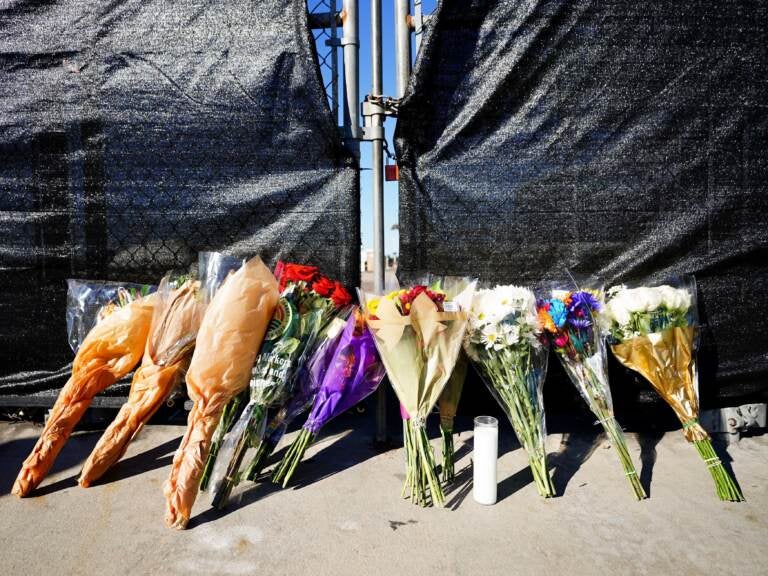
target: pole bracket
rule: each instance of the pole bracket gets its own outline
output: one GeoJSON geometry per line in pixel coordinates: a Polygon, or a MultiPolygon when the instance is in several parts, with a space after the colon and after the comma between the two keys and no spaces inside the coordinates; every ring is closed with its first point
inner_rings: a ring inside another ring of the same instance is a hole
{"type": "Polygon", "coordinates": [[[400,99],[393,98],[388,96],[376,95],[366,95],[362,103],[362,117],[368,117],[378,115],[396,117],[398,113],[398,109],[400,104],[400,99]]]}

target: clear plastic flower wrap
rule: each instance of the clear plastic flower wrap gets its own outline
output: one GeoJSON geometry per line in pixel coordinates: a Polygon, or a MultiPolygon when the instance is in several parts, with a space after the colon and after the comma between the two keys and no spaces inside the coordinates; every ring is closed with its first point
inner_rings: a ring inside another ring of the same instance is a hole
{"type": "Polygon", "coordinates": [[[523,287],[507,285],[477,290],[469,314],[469,325],[464,347],[491,393],[505,412],[518,438],[528,455],[530,465],[538,491],[544,498],[556,495],[548,470],[545,442],[546,432],[543,397],[543,390],[548,358],[548,344],[537,319],[536,300],[533,290],[523,287]]]}
{"type": "Polygon", "coordinates": [[[614,416],[612,400],[607,371],[607,352],[599,317],[603,307],[603,285],[593,281],[574,289],[569,289],[570,284],[561,284],[549,289],[537,302],[537,311],[540,324],[548,336],[552,347],[570,379],[602,426],[616,451],[626,477],[638,501],[646,497],[627,446],[623,431],[614,416]]]}
{"type": "Polygon", "coordinates": [[[698,378],[696,364],[699,330],[695,278],[691,276],[679,276],[659,285],[617,286],[609,289],[605,317],[609,332],[609,343],[616,358],[625,366],[640,373],[648,380],[656,391],[670,406],[681,421],[686,439],[693,444],[707,465],[715,483],[719,499],[730,501],[742,501],[743,496],[713,449],[710,438],[699,422],[698,378]]]}
{"type": "Polygon", "coordinates": [[[76,353],[80,345],[94,326],[116,309],[121,308],[141,297],[146,296],[155,291],[156,287],[152,285],[126,282],[110,281],[93,281],[78,279],[68,279],[66,318],[68,341],[72,350],[76,353]]]}

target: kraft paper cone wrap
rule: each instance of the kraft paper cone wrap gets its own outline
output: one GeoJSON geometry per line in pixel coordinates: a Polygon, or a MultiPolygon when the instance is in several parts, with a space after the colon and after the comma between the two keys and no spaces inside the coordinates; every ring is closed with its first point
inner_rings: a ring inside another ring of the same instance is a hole
{"type": "Polygon", "coordinates": [[[623,365],[640,373],[649,381],[657,392],[672,408],[683,424],[685,437],[690,442],[705,440],[709,437],[707,433],[698,422],[699,409],[697,392],[693,378],[693,342],[696,328],[689,326],[671,328],[661,332],[635,337],[622,343],[612,345],[613,352],[623,365]]]}
{"type": "Polygon", "coordinates": [[[41,435],[32,452],[24,462],[12,490],[19,497],[27,496],[45,477],[68,438],[96,395],[130,372],[139,361],[144,350],[151,323],[156,297],[152,295],[133,302],[109,315],[91,330],[79,348],[73,364],[72,375],[59,394],[41,435]]]}
{"type": "Polygon", "coordinates": [[[156,308],[141,367],[135,372],[127,402],[122,406],[115,419],[105,431],[83,467],[79,481],[80,486],[87,487],[99,478],[123,456],[129,444],[147,422],[164,403],[183,375],[188,366],[196,335],[199,327],[203,305],[199,295],[199,283],[190,281],[168,295],[156,308]]]}
{"type": "Polygon", "coordinates": [[[376,319],[368,318],[367,322],[377,341],[377,345],[391,383],[402,405],[412,418],[423,421],[437,401],[449,377],[458,356],[466,327],[467,314],[464,310],[469,307],[474,289],[474,282],[455,298],[463,309],[457,312],[441,312],[426,294],[420,294],[414,299],[408,316],[401,316],[394,302],[382,297],[376,311],[376,319]]]}
{"type": "Polygon", "coordinates": [[[198,491],[200,479],[210,449],[212,436],[217,426],[222,410],[229,400],[247,387],[254,361],[279,298],[277,281],[259,258],[253,258],[228,278],[214,296],[203,319],[186,379],[189,395],[194,403],[188,418],[188,427],[174,458],[170,476],[164,487],[167,505],[165,521],[168,526],[180,529],[186,528],[198,491]]]}

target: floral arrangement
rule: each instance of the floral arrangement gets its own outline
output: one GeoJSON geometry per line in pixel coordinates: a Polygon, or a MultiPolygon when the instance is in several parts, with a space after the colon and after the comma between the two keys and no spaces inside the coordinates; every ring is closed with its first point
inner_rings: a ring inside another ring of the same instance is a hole
{"type": "Polygon", "coordinates": [[[286,487],[307,449],[318,435],[323,426],[334,418],[350,409],[374,392],[385,375],[385,371],[378,354],[372,337],[365,325],[363,314],[358,309],[347,321],[344,330],[335,342],[332,350],[324,350],[310,362],[309,377],[312,381],[318,383],[318,391],[309,416],[298,435],[289,448],[273,475],[273,481],[286,487]]]}
{"type": "Polygon", "coordinates": [[[611,394],[608,382],[606,349],[600,326],[596,320],[603,308],[601,290],[553,290],[549,298],[541,299],[537,301],[537,312],[539,320],[566,372],[604,429],[616,451],[625,474],[638,500],[646,497],[627,447],[623,432],[613,414],[611,394]]]}
{"type": "Polygon", "coordinates": [[[454,278],[439,278],[430,285],[419,285],[382,295],[361,295],[368,325],[373,335],[389,379],[408,418],[404,420],[404,445],[406,449],[406,479],[403,492],[410,495],[413,503],[427,505],[430,501],[437,506],[443,506],[444,496],[437,474],[433,451],[425,427],[426,419],[442,392],[457,360],[466,328],[467,317],[466,312],[471,304],[476,281],[454,278]]]}
{"type": "MultiPolygon", "coordinates": [[[[279,302],[253,369],[250,384],[250,399],[230,431],[226,433],[214,460],[208,462],[207,466],[212,467],[211,476],[212,504],[218,508],[226,506],[232,489],[251,471],[240,469],[248,449],[257,447],[263,438],[269,409],[279,406],[291,396],[295,382],[295,376],[322,339],[323,332],[341,309],[352,302],[351,296],[340,283],[321,275],[317,267],[279,262],[275,270],[281,292],[279,302]]],[[[227,423],[222,422],[220,428],[226,427],[227,423]]]]}
{"type": "Polygon", "coordinates": [[[187,430],[174,456],[170,475],[164,486],[166,501],[166,523],[170,528],[185,529],[199,490],[199,484],[210,449],[213,435],[226,404],[248,386],[249,375],[258,349],[264,339],[279,296],[275,278],[258,256],[244,263],[236,272],[228,275],[211,299],[199,328],[191,361],[186,376],[187,389],[193,405],[188,417],[187,430]]]}
{"type": "MultiPolygon", "coordinates": [[[[526,288],[508,285],[476,291],[469,313],[469,327],[464,343],[464,349],[477,368],[487,386],[508,417],[518,438],[528,455],[530,465],[538,491],[544,497],[553,497],[555,492],[548,470],[545,443],[546,434],[543,399],[543,384],[546,373],[548,349],[538,320],[534,293],[526,288]]],[[[550,302],[548,311],[555,309],[550,302]]]]}
{"type": "Polygon", "coordinates": [[[683,425],[683,431],[687,440],[693,443],[712,475],[719,499],[729,501],[743,501],[743,496],[713,449],[710,437],[698,421],[699,408],[695,359],[696,337],[698,326],[695,302],[696,285],[693,276],[676,280],[677,287],[667,284],[653,287],[645,286],[634,288],[619,286],[609,289],[606,310],[606,319],[610,324],[609,339],[613,353],[623,365],[642,374],[659,394],[673,409],[683,425]]]}

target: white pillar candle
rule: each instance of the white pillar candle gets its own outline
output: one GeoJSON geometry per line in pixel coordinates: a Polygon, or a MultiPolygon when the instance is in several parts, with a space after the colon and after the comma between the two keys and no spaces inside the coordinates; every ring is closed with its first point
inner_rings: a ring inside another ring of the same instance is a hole
{"type": "Polygon", "coordinates": [[[488,416],[477,416],[474,421],[473,478],[473,497],[476,502],[485,505],[495,504],[497,500],[497,470],[498,448],[498,422],[496,418],[488,416]]]}

